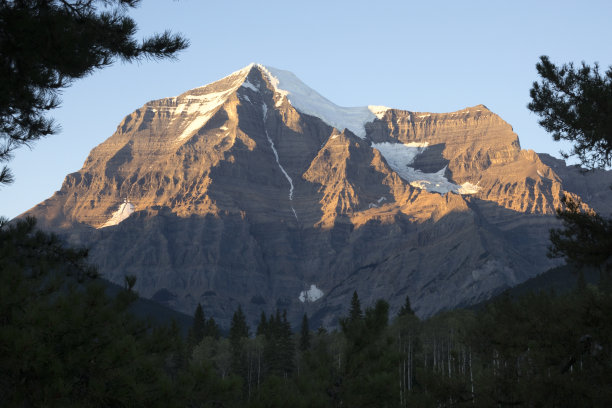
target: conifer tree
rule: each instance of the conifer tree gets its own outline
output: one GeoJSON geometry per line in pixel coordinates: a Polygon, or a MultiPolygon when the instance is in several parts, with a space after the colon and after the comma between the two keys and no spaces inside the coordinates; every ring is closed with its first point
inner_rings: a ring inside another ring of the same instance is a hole
{"type": "Polygon", "coordinates": [[[265,370],[267,374],[280,374],[282,367],[282,361],[281,354],[279,354],[281,330],[280,331],[281,320],[280,313],[278,309],[275,316],[273,313],[269,317],[266,325],[262,327],[263,334],[265,335],[264,354],[265,370]]]}
{"type": "Polygon", "coordinates": [[[260,320],[257,327],[256,334],[258,336],[262,335],[266,335],[266,334],[268,330],[268,322],[265,314],[262,310],[260,320]]]}
{"type": "Polygon", "coordinates": [[[206,322],[204,314],[202,307],[199,302],[195,311],[194,316],[193,324],[190,332],[190,336],[195,346],[201,342],[205,335],[206,326],[206,322]]]}
{"type": "Polygon", "coordinates": [[[235,342],[233,343],[239,342],[240,339],[250,337],[250,332],[248,326],[246,322],[246,318],[242,309],[239,304],[237,311],[233,314],[231,323],[230,327],[229,336],[230,341],[235,342]]]}
{"type": "MultiPolygon", "coordinates": [[[[54,133],[58,130],[52,119],[45,116],[47,112],[59,106],[61,92],[75,81],[118,60],[129,62],[146,58],[154,59],[172,57],[179,51],[187,47],[188,41],[167,31],[144,39],[139,43],[134,36],[137,30],[135,21],[126,13],[137,5],[139,0],[21,0],[17,1],[0,1],[0,62],[0,153],[0,162],[7,162],[16,148],[30,144],[40,138],[54,133]]],[[[5,165],[0,171],[0,184],[10,183],[13,177],[5,165]]]]}
{"type": "Polygon", "coordinates": [[[243,375],[245,371],[246,359],[244,343],[244,340],[249,338],[249,329],[247,325],[245,316],[240,305],[238,309],[234,312],[230,326],[229,339],[231,348],[232,368],[233,372],[240,375],[243,375]]]}
{"type": "Polygon", "coordinates": [[[288,377],[293,371],[295,367],[295,344],[293,339],[293,335],[289,321],[287,319],[287,315],[286,310],[284,310],[279,332],[279,341],[281,357],[281,369],[284,377],[288,377]]]}
{"type": "MultiPolygon", "coordinates": [[[[612,163],[612,66],[602,76],[596,63],[593,68],[583,63],[578,69],[571,63],[558,67],[550,61],[547,56],[542,56],[536,67],[542,82],[534,82],[530,94],[532,99],[527,108],[542,117],[539,124],[552,134],[554,141],[565,140],[573,142],[573,150],[564,156],[577,156],[582,165],[589,169],[609,167],[612,163]]],[[[600,268],[604,263],[606,269],[612,269],[612,220],[603,218],[591,211],[583,211],[581,203],[566,195],[563,199],[564,208],[558,209],[557,214],[564,224],[564,228],[551,230],[551,240],[550,255],[554,257],[565,257],[568,262],[578,265],[594,265],[600,268]]]]}
{"type": "Polygon", "coordinates": [[[287,319],[285,310],[281,316],[279,309],[276,314],[270,316],[267,322],[267,330],[265,331],[264,358],[265,366],[267,374],[271,374],[283,377],[289,377],[295,368],[295,346],[290,324],[287,319]]]}
{"type": "Polygon", "coordinates": [[[406,296],[405,302],[404,304],[401,308],[398,314],[398,316],[414,316],[415,314],[411,307],[409,296],[406,296]]]}
{"type": "Polygon", "coordinates": [[[567,263],[578,267],[589,266],[598,267],[606,262],[612,255],[612,219],[603,218],[591,210],[583,210],[581,202],[566,195],[561,199],[566,209],[557,209],[557,216],[563,223],[563,228],[551,229],[550,234],[551,245],[548,256],[553,257],[563,257],[567,263]]]}
{"type": "Polygon", "coordinates": [[[132,290],[134,281],[126,278],[126,288],[114,298],[108,298],[94,268],[86,263],[87,251],[66,248],[57,236],[35,230],[35,221],[29,218],[7,225],[0,225],[0,351],[0,396],[3,406],[86,406],[90,407],[170,405],[168,387],[170,383],[165,366],[172,356],[172,334],[166,329],[152,329],[129,314],[128,309],[137,296],[132,290]]]}
{"type": "Polygon", "coordinates": [[[536,67],[538,73],[541,77],[541,82],[534,82],[530,94],[532,100],[527,107],[542,118],[539,123],[553,136],[555,141],[566,140],[574,144],[572,151],[564,156],[576,156],[588,168],[604,167],[612,165],[612,66],[602,76],[597,63],[592,67],[583,63],[578,69],[571,63],[558,67],[550,61],[547,56],[542,56],[536,67]]]}
{"type": "Polygon", "coordinates": [[[376,336],[388,325],[388,317],[389,303],[382,299],[378,299],[374,307],[375,308],[367,308],[366,313],[365,320],[366,326],[369,332],[376,336]]]}
{"type": "Polygon", "coordinates": [[[301,326],[299,347],[301,351],[305,351],[309,349],[310,347],[310,334],[308,318],[306,314],[307,313],[304,313],[301,326]]]}
{"type": "Polygon", "coordinates": [[[349,313],[349,319],[351,322],[355,322],[362,319],[363,317],[363,313],[361,309],[359,298],[356,291],[355,290],[352,296],[349,313]]]}

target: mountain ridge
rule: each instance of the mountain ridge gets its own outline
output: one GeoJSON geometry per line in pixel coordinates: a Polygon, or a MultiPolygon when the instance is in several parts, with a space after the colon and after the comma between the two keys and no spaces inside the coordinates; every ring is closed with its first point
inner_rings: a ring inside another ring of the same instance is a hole
{"type": "MultiPolygon", "coordinates": [[[[317,108],[328,113],[349,112],[347,123],[362,123],[364,135],[354,126],[338,129],[316,115],[317,91],[310,113],[302,111],[309,88],[300,81],[274,80],[274,70],[253,64],[210,84],[184,92],[180,96],[151,101],[124,118],[114,135],[92,150],[82,169],[67,176],[60,191],[26,213],[39,217],[41,226],[58,232],[73,242],[91,246],[91,257],[108,279],[119,283],[127,273],[138,277],[137,290],[149,298],[164,290],[175,296],[165,304],[190,314],[202,302],[205,312],[227,326],[232,312],[240,303],[250,319],[258,319],[260,312],[284,307],[294,322],[305,312],[319,315],[325,325],[335,325],[335,316],[356,288],[366,303],[380,297],[388,299],[394,311],[409,294],[416,311],[423,317],[454,305],[483,300],[503,286],[512,286],[554,266],[556,262],[545,257],[549,227],[557,225],[554,216],[564,194],[580,197],[574,190],[589,186],[591,192],[611,176],[607,171],[596,176],[603,181],[570,184],[567,190],[558,172],[578,178],[554,159],[544,159],[559,168],[555,171],[534,152],[522,150],[512,127],[483,105],[443,114],[404,111],[390,108],[345,108],[328,105],[317,108]],[[315,301],[302,301],[299,296],[314,285],[324,294],[315,301]]],[[[601,208],[606,201],[605,191],[594,200],[601,208]]]]}

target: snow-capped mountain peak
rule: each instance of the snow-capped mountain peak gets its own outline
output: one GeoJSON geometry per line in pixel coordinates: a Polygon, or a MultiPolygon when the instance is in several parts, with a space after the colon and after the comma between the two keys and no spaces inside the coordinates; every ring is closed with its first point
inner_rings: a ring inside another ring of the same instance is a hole
{"type": "Polygon", "coordinates": [[[303,113],[319,118],[328,124],[340,130],[348,129],[360,138],[366,138],[365,124],[381,117],[388,108],[381,106],[353,107],[342,107],[335,104],[305,84],[291,72],[263,65],[257,65],[266,76],[277,92],[286,97],[293,107],[303,113]]]}

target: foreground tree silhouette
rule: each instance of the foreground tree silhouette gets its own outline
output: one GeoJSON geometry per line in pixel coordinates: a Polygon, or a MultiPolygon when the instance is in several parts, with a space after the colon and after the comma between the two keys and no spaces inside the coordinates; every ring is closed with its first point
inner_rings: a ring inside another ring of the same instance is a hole
{"type": "MultiPolygon", "coordinates": [[[[612,164],[612,66],[602,75],[597,64],[591,67],[583,63],[579,69],[571,63],[558,67],[551,62],[547,56],[542,56],[536,67],[542,82],[535,82],[530,92],[532,100],[527,107],[542,118],[539,123],[553,136],[554,140],[565,140],[573,142],[573,150],[564,157],[577,156],[585,168],[608,167],[612,164]]],[[[567,262],[580,266],[588,265],[601,267],[608,264],[602,271],[609,268],[612,255],[612,221],[583,208],[580,202],[566,196],[563,200],[565,207],[557,211],[557,215],[563,222],[564,228],[551,230],[551,245],[549,255],[553,257],[564,257],[567,262]]]]}
{"type": "Polygon", "coordinates": [[[542,56],[540,62],[536,66],[538,73],[542,78],[541,82],[534,82],[530,94],[532,100],[527,107],[542,118],[539,123],[551,134],[556,141],[567,140],[574,144],[572,152],[564,154],[566,157],[577,156],[585,167],[592,168],[610,166],[612,158],[612,66],[602,76],[596,63],[592,68],[583,62],[579,69],[571,63],[558,67],[551,62],[547,56],[542,56]]]}
{"type": "MultiPolygon", "coordinates": [[[[14,150],[23,145],[28,145],[40,138],[54,133],[58,130],[52,119],[46,116],[47,112],[59,106],[59,94],[74,81],[96,70],[110,65],[117,60],[130,62],[145,58],[159,59],[175,56],[177,52],[187,47],[188,43],[183,37],[166,32],[146,38],[139,42],[134,38],[137,30],[135,21],[127,15],[128,10],[137,6],[140,0],[0,0],[0,163],[9,161],[14,150]]],[[[6,164],[0,171],[0,185],[12,182],[13,178],[6,164]]]]}
{"type": "Polygon", "coordinates": [[[153,329],[131,316],[127,309],[137,296],[132,290],[134,279],[126,279],[126,289],[112,299],[105,295],[105,287],[95,279],[97,272],[84,261],[88,252],[64,247],[56,236],[35,230],[35,222],[32,218],[0,226],[0,348],[2,355],[0,362],[0,398],[5,406],[86,406],[97,407],[120,406],[172,406],[174,400],[180,400],[180,392],[171,389],[166,365],[172,356],[174,334],[167,329],[153,329]]]}
{"type": "Polygon", "coordinates": [[[549,257],[564,257],[567,263],[579,267],[586,266],[599,267],[605,264],[612,255],[612,220],[601,217],[592,210],[582,210],[580,202],[566,195],[562,200],[567,208],[557,210],[557,215],[563,222],[564,229],[553,229],[550,234],[551,244],[549,251],[549,257]]]}
{"type": "MultiPolygon", "coordinates": [[[[95,280],[97,273],[86,262],[87,250],[67,248],[56,236],[36,231],[34,219],[20,220],[10,225],[0,218],[0,361],[0,400],[8,406],[172,406],[181,399],[179,391],[171,387],[168,362],[174,359],[172,348],[179,333],[165,329],[152,329],[128,314],[128,307],[137,296],[132,290],[135,279],[126,279],[126,289],[113,299],[106,296],[104,286],[95,280]]],[[[74,81],[96,70],[110,65],[117,59],[129,62],[144,58],[172,57],[187,46],[185,38],[167,32],[136,41],[136,24],[126,13],[138,4],[139,0],[0,0],[0,162],[8,163],[14,150],[55,132],[57,128],[46,114],[60,103],[59,94],[74,81]]],[[[0,170],[0,184],[11,183],[12,175],[5,164],[0,170]]]]}

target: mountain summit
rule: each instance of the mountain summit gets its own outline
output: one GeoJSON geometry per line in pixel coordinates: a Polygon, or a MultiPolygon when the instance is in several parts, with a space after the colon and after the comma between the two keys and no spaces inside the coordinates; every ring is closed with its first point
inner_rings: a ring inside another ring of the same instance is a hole
{"type": "Polygon", "coordinates": [[[119,283],[128,274],[137,276],[137,289],[143,295],[190,314],[200,302],[206,313],[226,325],[239,303],[251,321],[280,307],[297,323],[304,312],[323,325],[334,325],[355,289],[365,304],[385,297],[396,310],[408,295],[417,313],[425,317],[440,310],[483,300],[504,288],[521,282],[555,265],[546,255],[549,228],[555,224],[554,212],[564,193],[581,197],[586,204],[599,211],[610,212],[610,193],[599,186],[612,183],[609,171],[585,176],[557,159],[522,150],[512,127],[482,104],[451,113],[412,112],[378,106],[345,108],[335,105],[287,71],[252,64],[220,80],[173,97],[152,101],[125,117],[111,137],[92,150],[80,171],[67,175],[60,191],[25,214],[37,216],[41,226],[66,236],[70,241],[91,246],[90,256],[104,276],[119,283]]]}

